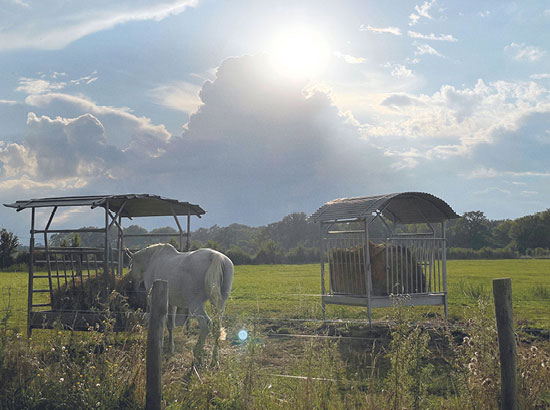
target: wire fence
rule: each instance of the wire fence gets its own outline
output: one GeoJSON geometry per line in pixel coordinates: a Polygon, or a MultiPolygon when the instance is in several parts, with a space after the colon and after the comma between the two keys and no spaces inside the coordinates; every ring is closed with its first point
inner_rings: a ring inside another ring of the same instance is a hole
{"type": "MultiPolygon", "coordinates": [[[[317,317],[299,317],[283,312],[279,315],[242,312],[234,310],[224,315],[224,325],[229,333],[236,334],[243,328],[251,329],[256,328],[258,332],[271,339],[291,338],[302,339],[313,339],[379,341],[389,341],[389,335],[382,334],[380,329],[388,329],[396,324],[386,316],[382,319],[373,321],[374,327],[378,329],[378,333],[374,335],[367,333],[358,336],[349,333],[349,327],[369,328],[368,318],[365,313],[365,318],[317,317]]],[[[13,329],[25,329],[27,324],[27,288],[21,286],[0,288],[0,320],[4,321],[6,327],[13,329]]],[[[428,330],[440,330],[444,328],[454,331],[462,331],[464,327],[459,323],[446,322],[438,319],[420,318],[417,322],[409,322],[409,326],[420,326],[428,330]]],[[[270,297],[288,298],[288,303],[294,303],[297,298],[320,298],[320,294],[294,293],[292,294],[270,294],[270,297]]],[[[548,299],[520,299],[513,302],[520,310],[524,302],[547,302],[548,299]]],[[[109,310],[107,314],[114,318],[118,315],[132,315],[128,310],[109,310]]],[[[63,313],[101,313],[97,310],[64,309],[63,313]]],[[[475,300],[468,297],[450,297],[450,301],[467,301],[473,304],[475,300]]],[[[186,315],[178,313],[176,317],[176,324],[183,325],[186,315]]],[[[545,333],[544,329],[537,329],[524,327],[522,331],[545,333]]],[[[136,322],[144,323],[143,312],[137,312],[136,317],[136,322]]]]}

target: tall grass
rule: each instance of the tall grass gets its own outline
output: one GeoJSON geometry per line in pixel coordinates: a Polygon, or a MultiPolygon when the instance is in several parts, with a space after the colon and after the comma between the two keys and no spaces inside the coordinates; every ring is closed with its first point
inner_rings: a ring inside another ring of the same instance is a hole
{"type": "MultiPolygon", "coordinates": [[[[462,333],[428,330],[413,322],[412,308],[396,305],[393,309],[389,343],[366,347],[364,353],[370,355],[369,371],[360,373],[343,348],[344,338],[332,337],[323,325],[316,329],[317,338],[287,338],[272,340],[263,332],[260,322],[249,323],[250,335],[246,341],[237,342],[233,336],[223,346],[218,367],[191,368],[193,337],[178,335],[179,351],[175,356],[165,356],[163,368],[163,406],[172,410],[195,408],[246,409],[399,409],[403,408],[418,409],[440,408],[455,409],[498,408],[500,390],[496,333],[491,307],[486,301],[480,301],[476,308],[469,308],[469,318],[462,333]]],[[[139,327],[132,333],[114,333],[107,322],[105,332],[77,333],[55,329],[50,339],[38,343],[8,329],[6,317],[0,324],[0,409],[90,409],[143,409],[145,384],[144,369],[145,330],[139,327]]],[[[549,345],[544,343],[518,346],[520,408],[530,409],[550,407],[550,380],[549,345]]]]}

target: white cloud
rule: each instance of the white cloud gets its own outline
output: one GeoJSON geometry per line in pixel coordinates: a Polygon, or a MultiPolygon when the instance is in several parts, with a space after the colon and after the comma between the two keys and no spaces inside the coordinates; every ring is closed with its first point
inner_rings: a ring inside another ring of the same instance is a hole
{"type": "MultiPolygon", "coordinates": [[[[511,146],[509,140],[530,138],[527,147],[533,147],[533,153],[524,153],[531,158],[533,168],[527,172],[546,173],[535,166],[543,167],[543,159],[534,160],[548,150],[548,137],[545,133],[550,112],[550,91],[533,82],[524,83],[496,82],[487,84],[480,79],[473,88],[460,89],[447,85],[432,95],[411,95],[401,93],[387,96],[380,105],[386,109],[391,108],[390,112],[379,111],[370,113],[370,118],[379,118],[375,123],[364,126],[365,133],[378,141],[379,146],[394,153],[402,152],[403,147],[411,146],[417,149],[427,159],[449,159],[455,157],[468,157],[480,146],[487,146],[486,158],[497,156],[496,151],[490,152],[497,145],[504,150],[511,146]]],[[[501,154],[500,160],[495,160],[495,166],[484,165],[476,168],[469,177],[496,176],[496,165],[502,166],[508,161],[510,166],[513,161],[507,159],[501,154]]],[[[521,145],[510,152],[506,152],[506,158],[520,149],[525,150],[525,145],[521,145]]],[[[517,159],[517,167],[521,166],[521,161],[517,159]]],[[[509,172],[521,172],[516,170],[509,172]]]]}
{"type": "Polygon", "coordinates": [[[63,48],[72,42],[89,34],[111,28],[119,24],[131,21],[150,20],[160,20],[168,16],[181,13],[188,7],[195,6],[199,0],[163,0],[151,1],[147,0],[121,1],[114,2],[105,0],[84,3],[80,2],[69,2],[58,0],[45,2],[40,0],[26,0],[28,1],[4,5],[3,12],[0,16],[0,50],[5,50],[25,48],[33,48],[53,50],[63,48]]]}
{"type": "Polygon", "coordinates": [[[399,78],[408,78],[413,76],[413,72],[409,69],[403,65],[399,64],[395,64],[392,69],[391,74],[393,76],[399,78]]]}
{"type": "Polygon", "coordinates": [[[357,57],[347,54],[343,54],[339,52],[335,52],[335,56],[341,59],[345,62],[349,64],[360,64],[366,62],[366,59],[361,57],[357,57]]]}
{"type": "Polygon", "coordinates": [[[394,27],[392,26],[380,28],[371,26],[372,25],[366,25],[368,26],[361,25],[360,27],[360,31],[370,31],[376,33],[383,33],[392,34],[398,36],[402,35],[401,31],[398,27],[394,27]]]}
{"type": "Polygon", "coordinates": [[[408,36],[412,38],[426,40],[442,41],[451,42],[455,42],[459,41],[456,38],[449,34],[439,34],[438,36],[433,33],[428,34],[428,35],[412,31],[408,31],[408,36]]]}
{"type": "Polygon", "coordinates": [[[538,74],[534,74],[530,75],[530,79],[537,80],[546,79],[550,79],[550,73],[542,73],[538,74]]]}
{"type": "Polygon", "coordinates": [[[484,195],[498,193],[507,195],[511,195],[511,191],[507,189],[496,187],[489,187],[487,188],[479,191],[475,191],[472,193],[476,194],[480,194],[484,195]]]}
{"type": "Polygon", "coordinates": [[[55,82],[42,79],[35,79],[23,77],[19,79],[19,85],[16,89],[16,91],[23,92],[29,94],[40,94],[58,90],[65,88],[66,84],[65,82],[55,82]]]}
{"type": "Polygon", "coordinates": [[[436,0],[429,1],[431,2],[426,1],[421,5],[415,5],[415,9],[416,13],[412,13],[409,17],[409,25],[411,26],[417,24],[419,20],[423,17],[428,19],[432,19],[430,12],[431,8],[436,4],[436,0]]]}
{"type": "Polygon", "coordinates": [[[0,99],[0,104],[11,105],[16,105],[17,103],[16,101],[12,100],[8,100],[0,99]]]}
{"type": "Polygon", "coordinates": [[[435,56],[442,57],[444,56],[437,51],[437,50],[430,46],[426,44],[418,44],[420,45],[416,45],[415,55],[431,55],[435,56]]]}
{"type": "Polygon", "coordinates": [[[539,194],[539,192],[535,191],[522,191],[521,190],[520,195],[524,196],[529,197],[535,196],[539,194]]]}
{"type": "Polygon", "coordinates": [[[505,52],[512,56],[512,58],[518,61],[522,61],[535,62],[539,60],[546,55],[546,51],[538,47],[534,46],[527,45],[523,43],[519,44],[514,42],[504,48],[505,52]]]}
{"type": "Polygon", "coordinates": [[[105,135],[109,143],[121,149],[134,151],[135,155],[146,156],[157,156],[162,153],[165,145],[172,137],[163,125],[154,125],[149,118],[134,116],[128,108],[120,107],[101,106],[92,101],[82,97],[58,93],[31,95],[24,100],[29,106],[38,108],[47,113],[52,117],[57,116],[59,112],[63,112],[66,117],[73,118],[86,114],[91,114],[98,119],[105,128],[105,135]]]}
{"type": "Polygon", "coordinates": [[[483,11],[478,12],[478,15],[483,18],[484,18],[488,17],[491,13],[491,11],[487,10],[483,11]]]}
{"type": "Polygon", "coordinates": [[[199,96],[200,86],[188,82],[180,81],[159,86],[151,90],[150,93],[156,103],[177,111],[181,111],[187,113],[195,112],[200,105],[201,101],[199,96]]]}

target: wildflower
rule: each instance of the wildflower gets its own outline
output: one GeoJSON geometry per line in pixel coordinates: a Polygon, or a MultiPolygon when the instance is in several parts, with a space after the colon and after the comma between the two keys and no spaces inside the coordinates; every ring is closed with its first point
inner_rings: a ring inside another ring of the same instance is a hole
{"type": "Polygon", "coordinates": [[[96,383],[96,387],[100,387],[102,385],[100,383],[96,383]]]}
{"type": "Polygon", "coordinates": [[[59,380],[60,382],[64,382],[64,378],[62,376],[59,380]]]}
{"type": "Polygon", "coordinates": [[[59,330],[57,334],[59,335],[62,335],[62,332],[60,331],[59,330]]]}
{"type": "Polygon", "coordinates": [[[66,350],[65,346],[62,346],[61,348],[64,352],[66,350]]]}

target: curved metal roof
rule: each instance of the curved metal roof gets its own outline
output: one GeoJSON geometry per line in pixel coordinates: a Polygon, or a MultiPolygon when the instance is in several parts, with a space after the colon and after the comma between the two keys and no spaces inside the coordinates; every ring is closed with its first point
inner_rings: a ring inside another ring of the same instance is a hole
{"type": "Polygon", "coordinates": [[[78,206],[90,206],[92,209],[98,207],[106,208],[108,203],[109,210],[116,213],[120,212],[120,216],[130,218],[136,217],[159,216],[188,215],[192,215],[200,217],[207,212],[198,205],[197,205],[149,194],[124,194],[122,195],[71,196],[67,197],[41,198],[39,199],[21,200],[11,204],[4,204],[5,206],[14,208],[18,211],[29,208],[47,207],[78,206]]]}
{"type": "Polygon", "coordinates": [[[378,211],[385,217],[395,222],[405,224],[412,223],[439,222],[460,217],[455,212],[446,202],[431,194],[419,192],[405,192],[365,197],[347,198],[336,199],[326,203],[311,215],[310,219],[316,222],[347,220],[362,218],[372,218],[374,213],[378,211]]]}

